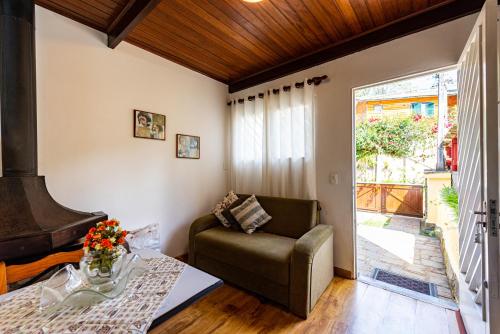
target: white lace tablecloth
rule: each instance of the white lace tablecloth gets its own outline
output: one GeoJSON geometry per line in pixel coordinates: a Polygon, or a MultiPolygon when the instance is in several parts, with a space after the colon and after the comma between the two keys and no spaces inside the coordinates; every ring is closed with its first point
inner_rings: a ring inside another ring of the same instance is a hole
{"type": "Polygon", "coordinates": [[[28,287],[0,302],[0,333],[4,334],[13,333],[34,333],[38,334],[51,333],[63,334],[68,333],[101,334],[145,333],[151,324],[160,306],[165,300],[181,275],[186,266],[183,262],[165,256],[163,257],[145,259],[149,266],[147,271],[129,282],[124,293],[117,298],[84,308],[66,308],[49,316],[41,314],[38,310],[40,295],[40,284],[28,287]]]}

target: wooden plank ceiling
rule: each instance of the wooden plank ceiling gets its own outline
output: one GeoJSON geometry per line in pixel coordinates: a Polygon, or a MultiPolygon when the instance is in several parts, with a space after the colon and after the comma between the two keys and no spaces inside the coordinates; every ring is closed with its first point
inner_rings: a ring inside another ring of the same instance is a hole
{"type": "Polygon", "coordinates": [[[112,24],[113,20],[117,17],[127,4],[128,0],[93,0],[89,1],[81,0],[35,0],[36,4],[86,25],[103,32],[108,32],[108,27],[112,24]]]}
{"type": "Polygon", "coordinates": [[[220,81],[229,84],[232,91],[278,77],[370,46],[384,41],[462,16],[478,10],[484,0],[263,0],[257,3],[250,3],[239,0],[35,0],[38,4],[108,34],[110,47],[114,47],[123,40],[220,81]]]}

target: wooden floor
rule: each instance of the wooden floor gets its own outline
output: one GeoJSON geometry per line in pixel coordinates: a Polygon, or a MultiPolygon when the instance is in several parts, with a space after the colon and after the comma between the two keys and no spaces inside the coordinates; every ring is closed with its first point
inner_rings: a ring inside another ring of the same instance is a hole
{"type": "Polygon", "coordinates": [[[156,328],[150,333],[315,333],[398,333],[433,334],[460,333],[455,312],[447,310],[372,286],[357,281],[335,278],[323,295],[307,320],[300,319],[273,303],[263,302],[253,295],[232,286],[226,284],[156,328]]]}

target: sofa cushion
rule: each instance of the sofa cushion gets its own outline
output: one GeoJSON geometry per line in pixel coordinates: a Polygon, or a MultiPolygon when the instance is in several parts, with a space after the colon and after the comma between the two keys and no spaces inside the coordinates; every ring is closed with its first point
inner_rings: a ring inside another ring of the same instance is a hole
{"type": "MultiPolygon", "coordinates": [[[[261,228],[265,232],[292,238],[298,239],[318,224],[318,202],[314,200],[289,199],[285,198],[262,196],[255,196],[262,207],[273,219],[261,228]]],[[[250,195],[242,195],[238,194],[239,200],[245,200],[250,195]]]]}
{"type": "Polygon", "coordinates": [[[240,205],[230,210],[231,213],[238,222],[242,229],[248,234],[252,234],[257,228],[262,226],[268,222],[273,218],[268,215],[258,202],[254,194],[240,205]]]}
{"type": "Polygon", "coordinates": [[[289,269],[291,256],[296,240],[291,238],[271,234],[263,232],[257,232],[250,235],[220,226],[202,232],[196,235],[195,240],[195,244],[196,252],[213,258],[219,261],[251,272],[283,285],[289,284],[289,269]]]}
{"type": "Polygon", "coordinates": [[[224,217],[229,223],[232,229],[240,231],[244,231],[241,228],[241,227],[237,221],[231,213],[230,209],[231,210],[237,207],[243,203],[247,198],[238,198],[235,202],[230,205],[230,206],[221,212],[224,217]]]}
{"type": "Polygon", "coordinates": [[[223,211],[229,208],[234,202],[238,200],[238,196],[233,192],[235,191],[230,191],[223,199],[221,202],[217,203],[213,210],[212,209],[212,213],[216,216],[223,226],[227,227],[231,227],[231,224],[226,218],[223,214],[223,211]]]}

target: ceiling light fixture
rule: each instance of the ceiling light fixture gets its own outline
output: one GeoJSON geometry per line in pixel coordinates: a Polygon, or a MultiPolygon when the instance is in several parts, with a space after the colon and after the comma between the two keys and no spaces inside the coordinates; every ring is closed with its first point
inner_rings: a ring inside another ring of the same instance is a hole
{"type": "Polygon", "coordinates": [[[253,3],[257,3],[263,1],[261,0],[243,0],[244,2],[253,3]]]}

